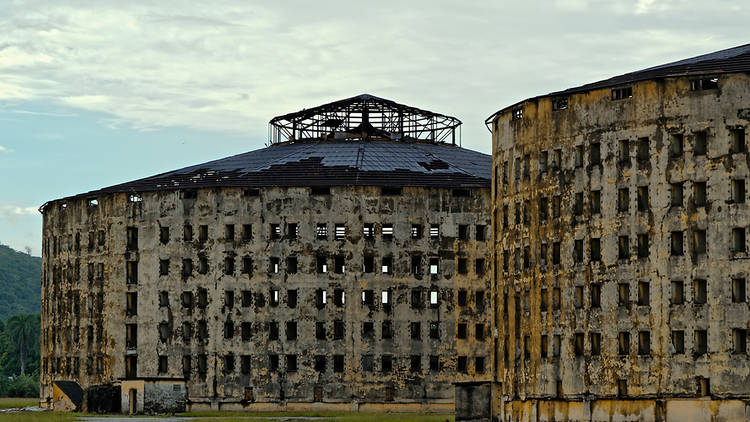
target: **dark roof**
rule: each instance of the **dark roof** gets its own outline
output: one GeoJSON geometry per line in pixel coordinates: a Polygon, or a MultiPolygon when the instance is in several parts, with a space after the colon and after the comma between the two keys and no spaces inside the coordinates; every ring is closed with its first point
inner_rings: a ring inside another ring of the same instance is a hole
{"type": "Polygon", "coordinates": [[[457,118],[406,105],[368,94],[364,94],[275,117],[269,123],[270,143],[291,141],[310,140],[376,139],[407,140],[422,140],[436,142],[450,141],[455,144],[456,130],[462,123],[457,118]]]}
{"type": "Polygon", "coordinates": [[[76,407],[76,409],[80,409],[83,399],[83,390],[76,382],[72,381],[54,381],[54,383],[71,401],[76,407]]]}
{"type": "Polygon", "coordinates": [[[530,98],[500,110],[489,117],[485,123],[489,123],[498,114],[523,102],[544,97],[569,95],[598,89],[607,88],[630,84],[635,82],[673,77],[709,75],[717,75],[727,73],[737,73],[750,72],[750,44],[736,47],[656,66],[568,89],[530,98]]]}
{"type": "Polygon", "coordinates": [[[449,144],[395,141],[336,141],[332,142],[305,142],[276,144],[265,148],[109,187],[75,196],[75,198],[120,192],[142,192],[216,187],[313,186],[387,186],[396,187],[411,186],[434,187],[489,187],[491,178],[491,156],[449,144]]]}

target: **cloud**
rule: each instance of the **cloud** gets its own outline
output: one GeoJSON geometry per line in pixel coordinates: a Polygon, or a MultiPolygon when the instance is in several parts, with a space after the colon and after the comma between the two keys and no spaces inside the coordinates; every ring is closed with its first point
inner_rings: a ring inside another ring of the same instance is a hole
{"type": "Polygon", "coordinates": [[[0,204],[0,216],[10,219],[19,217],[24,216],[38,216],[40,215],[37,207],[29,206],[23,206],[8,204],[0,204]]]}
{"type": "Polygon", "coordinates": [[[488,151],[489,138],[481,121],[495,110],[527,97],[746,42],[747,8],[737,10],[736,3],[722,0],[715,2],[637,0],[551,0],[535,4],[521,2],[480,4],[444,0],[404,2],[388,1],[359,4],[356,11],[344,0],[315,4],[300,1],[255,4],[229,0],[216,7],[189,2],[161,4],[143,1],[68,2],[52,7],[43,1],[5,4],[0,29],[0,101],[39,100],[108,115],[107,124],[147,130],[162,127],[179,127],[266,136],[266,123],[276,115],[366,92],[462,118],[465,144],[488,151]],[[705,22],[723,22],[719,27],[705,22]]]}
{"type": "Polygon", "coordinates": [[[1,145],[0,146],[0,153],[3,152],[8,152],[9,150],[5,147],[1,145]]]}

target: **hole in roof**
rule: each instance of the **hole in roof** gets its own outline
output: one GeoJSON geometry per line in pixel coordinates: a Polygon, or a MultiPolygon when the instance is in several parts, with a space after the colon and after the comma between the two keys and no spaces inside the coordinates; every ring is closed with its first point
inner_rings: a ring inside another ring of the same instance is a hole
{"type": "Polygon", "coordinates": [[[444,161],[438,159],[434,160],[433,160],[428,163],[422,162],[418,162],[418,164],[428,170],[446,169],[450,168],[450,165],[444,161]]]}

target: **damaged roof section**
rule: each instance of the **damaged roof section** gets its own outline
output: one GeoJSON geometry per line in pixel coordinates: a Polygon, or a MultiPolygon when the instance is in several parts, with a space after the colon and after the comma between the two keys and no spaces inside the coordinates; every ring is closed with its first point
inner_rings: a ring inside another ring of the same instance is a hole
{"type": "Polygon", "coordinates": [[[366,94],[360,95],[273,118],[269,123],[269,143],[332,140],[339,140],[383,139],[401,141],[419,141],[456,143],[457,131],[462,122],[456,118],[397,103],[393,101],[366,94]]]}
{"type": "Polygon", "coordinates": [[[743,45],[698,56],[640,70],[572,88],[530,98],[500,110],[488,117],[485,122],[488,126],[497,115],[522,103],[545,97],[570,95],[605,88],[610,88],[647,80],[653,80],[674,77],[709,75],[718,75],[728,73],[737,73],[750,72],[750,44],[743,45]]]}
{"type": "Polygon", "coordinates": [[[82,194],[75,197],[92,197],[98,194],[121,192],[140,192],[217,187],[312,186],[475,187],[486,188],[490,187],[491,171],[491,156],[449,144],[443,144],[390,141],[361,141],[330,141],[285,143],[129,182],[82,194]]]}

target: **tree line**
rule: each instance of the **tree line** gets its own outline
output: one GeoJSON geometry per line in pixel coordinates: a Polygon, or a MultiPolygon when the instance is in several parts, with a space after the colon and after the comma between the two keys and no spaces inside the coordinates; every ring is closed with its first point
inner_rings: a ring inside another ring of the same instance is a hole
{"type": "Polygon", "coordinates": [[[40,314],[19,314],[9,318],[6,322],[0,321],[0,397],[39,397],[40,351],[40,314]]]}

